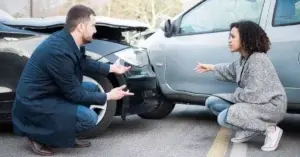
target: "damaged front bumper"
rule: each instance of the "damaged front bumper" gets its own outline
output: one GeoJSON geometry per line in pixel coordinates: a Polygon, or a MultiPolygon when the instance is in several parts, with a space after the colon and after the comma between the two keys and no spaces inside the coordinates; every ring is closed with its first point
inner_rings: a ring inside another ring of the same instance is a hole
{"type": "Polygon", "coordinates": [[[118,85],[126,84],[128,89],[136,95],[132,96],[124,97],[118,103],[116,112],[115,116],[121,116],[123,120],[128,115],[138,114],[148,112],[157,107],[158,103],[157,104],[156,94],[157,82],[156,75],[153,70],[149,59],[148,52],[146,49],[124,45],[107,41],[98,40],[94,40],[94,42],[86,46],[86,50],[94,53],[87,53],[91,58],[105,63],[109,63],[113,64],[120,58],[120,64],[127,66],[131,66],[131,69],[121,76],[117,76],[118,81],[118,85]],[[113,49],[119,50],[114,52],[113,49]]]}
{"type": "Polygon", "coordinates": [[[130,91],[134,93],[135,95],[131,97],[129,97],[128,101],[123,103],[122,116],[121,116],[124,120],[127,115],[138,114],[148,112],[157,107],[158,102],[157,101],[156,95],[157,83],[156,75],[153,71],[151,66],[150,64],[143,67],[140,67],[132,66],[131,70],[126,73],[125,75],[127,87],[130,91]]]}

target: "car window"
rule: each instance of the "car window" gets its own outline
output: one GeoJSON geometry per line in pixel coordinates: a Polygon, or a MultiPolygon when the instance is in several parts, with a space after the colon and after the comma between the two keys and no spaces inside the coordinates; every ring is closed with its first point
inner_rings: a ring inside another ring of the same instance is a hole
{"type": "Polygon", "coordinates": [[[289,25],[296,24],[300,24],[300,0],[277,0],[276,3],[274,14],[273,22],[273,26],[289,25]]]}
{"type": "Polygon", "coordinates": [[[264,0],[207,0],[194,8],[186,14],[183,17],[180,25],[180,29],[179,34],[208,33],[221,31],[225,31],[229,30],[229,25],[233,22],[240,20],[251,20],[257,23],[259,23],[264,2],[264,0]]]}

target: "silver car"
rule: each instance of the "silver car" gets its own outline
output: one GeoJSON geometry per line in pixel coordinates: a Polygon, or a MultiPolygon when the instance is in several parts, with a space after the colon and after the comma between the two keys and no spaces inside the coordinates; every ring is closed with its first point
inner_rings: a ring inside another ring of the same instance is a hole
{"type": "Polygon", "coordinates": [[[208,63],[223,63],[231,62],[239,56],[231,54],[228,48],[229,27],[230,23],[242,20],[251,20],[259,24],[266,32],[271,41],[271,48],[268,54],[275,67],[287,93],[288,99],[288,112],[300,111],[300,25],[300,0],[203,0],[186,11],[181,13],[172,19],[167,21],[161,25],[161,29],[156,32],[140,45],[148,49],[150,57],[150,61],[157,76],[161,97],[161,104],[154,110],[147,113],[143,113],[143,118],[161,118],[166,116],[172,111],[175,103],[198,104],[204,104],[206,98],[212,94],[227,92],[233,92],[236,87],[235,83],[217,81],[213,73],[198,74],[193,71],[197,62],[208,63]]]}

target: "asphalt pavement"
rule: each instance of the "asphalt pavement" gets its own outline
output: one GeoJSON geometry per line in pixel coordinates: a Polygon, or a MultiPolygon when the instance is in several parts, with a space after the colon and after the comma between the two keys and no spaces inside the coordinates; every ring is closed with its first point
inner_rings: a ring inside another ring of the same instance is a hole
{"type": "MultiPolygon", "coordinates": [[[[280,125],[284,131],[283,137],[278,150],[271,152],[264,152],[260,150],[264,140],[264,136],[262,135],[244,144],[231,144],[230,139],[234,133],[230,130],[224,128],[220,128],[216,121],[216,117],[208,112],[203,106],[181,105],[177,105],[171,115],[164,119],[160,120],[146,120],[134,115],[128,117],[127,121],[122,121],[120,117],[115,117],[111,125],[108,129],[106,133],[101,136],[91,140],[92,144],[91,148],[59,149],[55,149],[55,156],[60,157],[151,157],[300,157],[300,115],[287,115],[284,121],[280,125]]],[[[0,157],[27,157],[36,156],[31,151],[23,139],[12,134],[8,125],[0,125],[0,157]]]]}

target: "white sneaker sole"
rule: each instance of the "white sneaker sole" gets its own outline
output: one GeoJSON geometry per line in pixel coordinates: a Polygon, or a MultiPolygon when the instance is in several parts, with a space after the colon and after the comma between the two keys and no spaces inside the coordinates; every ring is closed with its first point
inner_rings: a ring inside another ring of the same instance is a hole
{"type": "Polygon", "coordinates": [[[280,128],[276,128],[279,129],[279,136],[277,141],[276,142],[274,147],[261,147],[261,150],[266,151],[273,151],[277,149],[283,133],[283,130],[280,128]]]}
{"type": "Polygon", "coordinates": [[[232,137],[231,142],[236,143],[242,143],[248,141],[257,136],[261,134],[259,133],[254,133],[253,135],[245,137],[246,138],[237,139],[239,138],[233,138],[232,137]]]}

